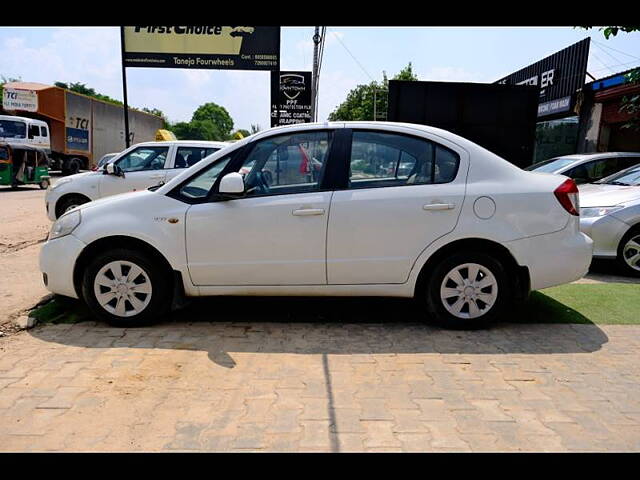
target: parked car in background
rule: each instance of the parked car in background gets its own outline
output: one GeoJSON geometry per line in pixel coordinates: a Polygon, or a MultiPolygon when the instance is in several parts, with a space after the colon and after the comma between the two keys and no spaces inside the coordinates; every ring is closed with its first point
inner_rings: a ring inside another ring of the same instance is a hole
{"type": "Polygon", "coordinates": [[[524,170],[539,172],[545,172],[565,175],[575,180],[577,184],[581,184],[594,182],[640,163],[640,153],[622,152],[608,152],[604,153],[575,154],[557,157],[534,164],[524,170]]]}
{"type": "Polygon", "coordinates": [[[578,229],[578,190],[573,180],[557,175],[526,172],[476,144],[450,132],[422,125],[382,122],[329,122],[320,124],[301,124],[264,130],[215,153],[158,188],[112,197],[83,205],[64,214],[54,224],[39,257],[46,288],[58,294],[83,299],[95,315],[115,325],[137,325],[158,321],[182,296],[251,295],[389,296],[417,298],[428,318],[453,328],[483,327],[509,309],[512,300],[525,298],[530,291],[569,282],[584,276],[591,261],[592,241],[578,229]],[[289,164],[310,166],[311,155],[321,168],[291,168],[281,177],[263,175],[281,154],[289,164]],[[377,167],[394,157],[396,169],[377,167]]]}
{"type": "Polygon", "coordinates": [[[117,151],[116,153],[110,153],[106,154],[99,160],[97,164],[92,170],[97,171],[95,170],[99,170],[102,168],[112,159],[118,155],[117,151]]]}
{"type": "Polygon", "coordinates": [[[125,150],[112,159],[107,161],[101,170],[80,173],[60,179],[46,190],[45,199],[47,214],[51,220],[56,220],[66,211],[93,200],[121,193],[143,190],[170,180],[189,167],[194,165],[204,158],[229,145],[227,142],[191,141],[161,141],[139,143],[125,150]]]}
{"type": "Polygon", "coordinates": [[[594,258],[615,259],[623,271],[631,275],[640,276],[640,164],[589,185],[584,185],[580,190],[580,229],[594,240],[594,258]]]}

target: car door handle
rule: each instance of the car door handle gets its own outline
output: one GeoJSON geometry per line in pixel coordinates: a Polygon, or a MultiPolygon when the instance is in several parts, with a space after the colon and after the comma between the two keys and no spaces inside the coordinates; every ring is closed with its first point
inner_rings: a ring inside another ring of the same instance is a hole
{"type": "Polygon", "coordinates": [[[301,209],[293,210],[292,213],[295,216],[306,216],[319,215],[323,215],[325,212],[325,210],[320,208],[319,209],[315,209],[309,208],[311,209],[301,209]]]}
{"type": "Polygon", "coordinates": [[[431,211],[440,210],[447,210],[452,209],[456,206],[455,205],[450,203],[436,203],[432,204],[427,204],[423,205],[423,210],[431,211]]]}
{"type": "Polygon", "coordinates": [[[160,179],[164,178],[165,175],[163,174],[158,174],[150,176],[151,179],[160,179]]]}

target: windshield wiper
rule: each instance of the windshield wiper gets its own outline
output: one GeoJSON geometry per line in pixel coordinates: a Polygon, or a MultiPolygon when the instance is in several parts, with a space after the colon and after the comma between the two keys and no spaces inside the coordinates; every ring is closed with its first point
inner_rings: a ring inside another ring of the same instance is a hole
{"type": "Polygon", "coordinates": [[[632,185],[627,183],[615,181],[610,181],[612,182],[607,182],[607,184],[615,185],[626,186],[630,186],[632,185]]]}

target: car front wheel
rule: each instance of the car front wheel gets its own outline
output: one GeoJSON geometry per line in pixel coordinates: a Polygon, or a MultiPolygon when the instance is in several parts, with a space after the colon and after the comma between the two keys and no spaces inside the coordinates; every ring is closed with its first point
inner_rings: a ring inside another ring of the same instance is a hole
{"type": "Polygon", "coordinates": [[[440,262],[435,268],[425,286],[426,307],[435,322],[447,328],[466,329],[484,328],[498,318],[510,297],[510,289],[507,283],[504,267],[498,260],[491,256],[480,252],[471,252],[451,255],[440,262]]]}
{"type": "Polygon", "coordinates": [[[619,245],[617,259],[618,264],[623,272],[632,276],[640,276],[640,226],[637,226],[625,234],[619,245]]]}
{"type": "Polygon", "coordinates": [[[82,287],[83,296],[89,308],[96,316],[114,326],[126,327],[147,325],[158,321],[168,312],[171,300],[171,287],[166,278],[171,278],[145,254],[130,249],[113,249],[97,256],[85,270],[82,287]]]}

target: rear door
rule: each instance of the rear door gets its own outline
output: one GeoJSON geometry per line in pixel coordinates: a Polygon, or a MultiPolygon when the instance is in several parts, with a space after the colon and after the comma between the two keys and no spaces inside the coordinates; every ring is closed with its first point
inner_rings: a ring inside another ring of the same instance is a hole
{"type": "Polygon", "coordinates": [[[327,239],[327,272],[329,284],[396,284],[406,282],[412,265],[423,250],[432,242],[454,229],[464,200],[466,175],[468,168],[468,155],[465,150],[441,139],[437,140],[416,135],[412,130],[363,130],[354,129],[351,142],[347,189],[335,192],[332,199],[327,239]]]}

